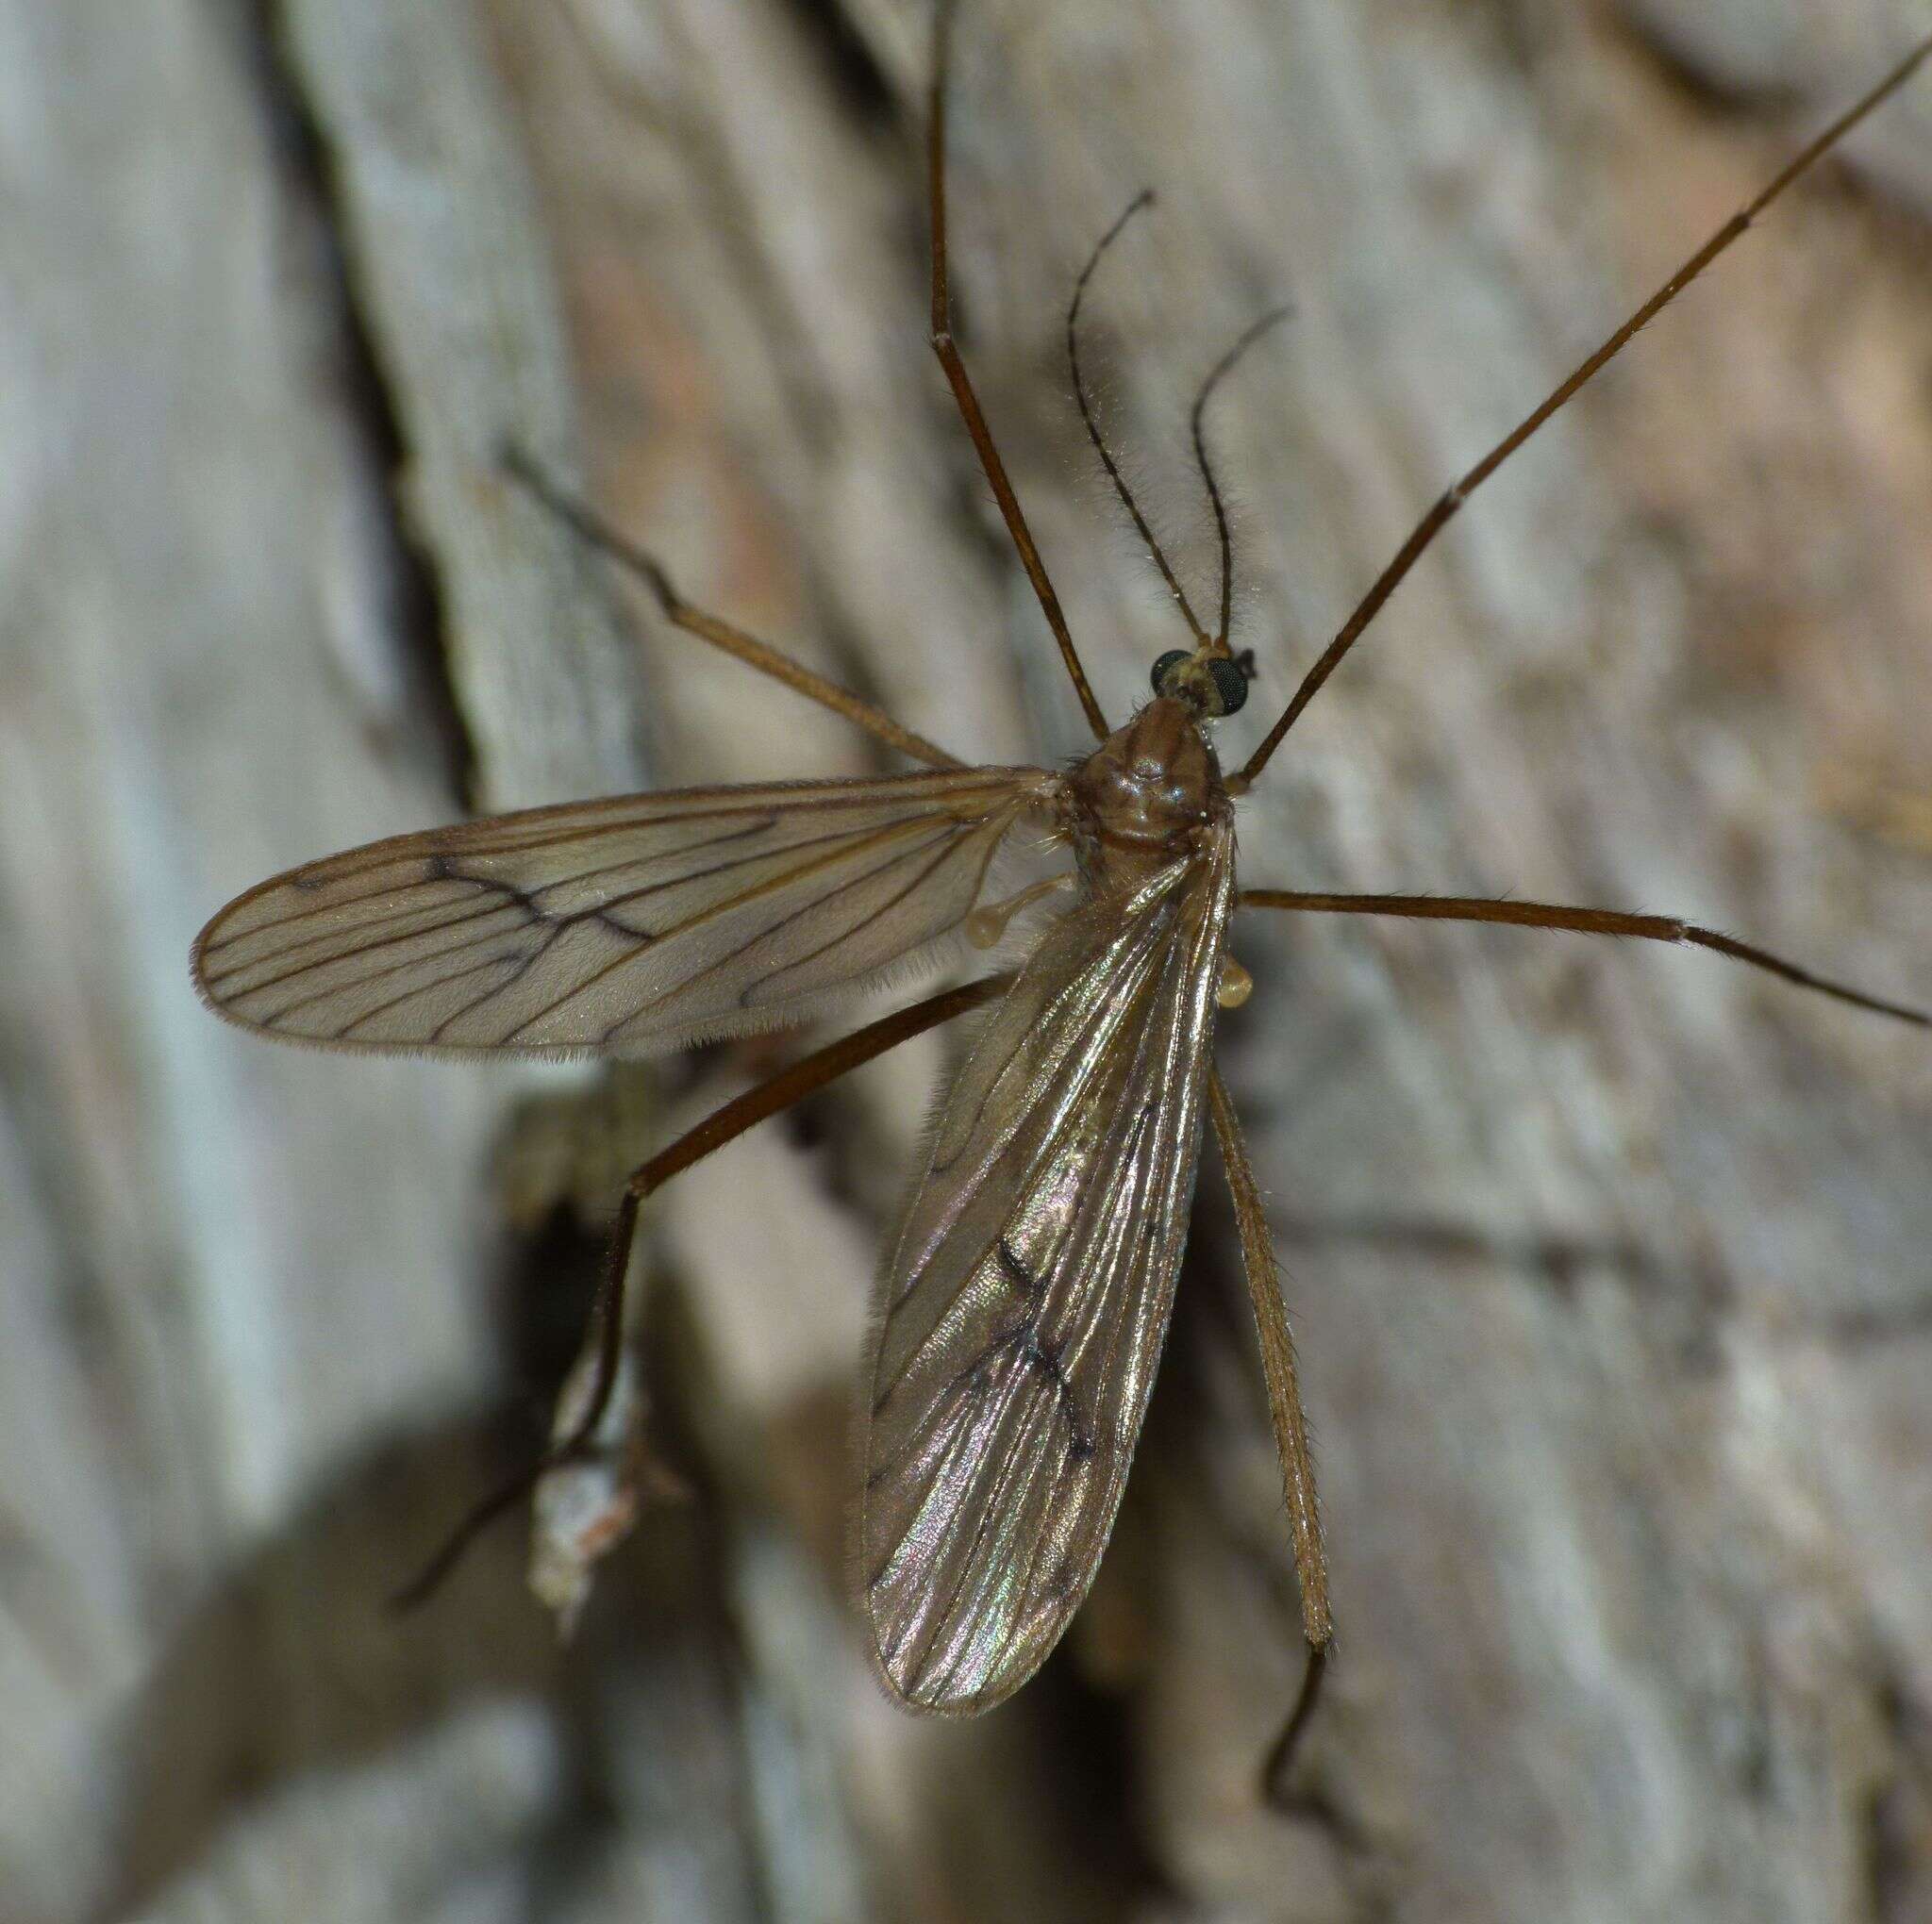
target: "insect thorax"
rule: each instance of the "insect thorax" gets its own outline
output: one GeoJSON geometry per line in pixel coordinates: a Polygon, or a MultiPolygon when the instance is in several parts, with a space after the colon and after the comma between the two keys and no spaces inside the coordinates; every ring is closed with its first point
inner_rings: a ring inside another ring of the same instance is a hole
{"type": "Polygon", "coordinates": [[[1067,787],[1068,823],[1081,870],[1095,889],[1129,888],[1200,846],[1205,832],[1225,820],[1231,808],[1216,757],[1195,715],[1184,702],[1163,696],[1153,701],[1108,738],[1070,776],[1067,787]]]}

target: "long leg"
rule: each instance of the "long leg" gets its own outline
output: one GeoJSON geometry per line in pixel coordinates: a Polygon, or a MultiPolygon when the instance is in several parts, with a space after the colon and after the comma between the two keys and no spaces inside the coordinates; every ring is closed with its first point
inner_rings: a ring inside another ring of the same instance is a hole
{"type": "Polygon", "coordinates": [[[945,111],[954,0],[940,0],[936,21],[934,66],[929,106],[928,148],[931,241],[930,342],[952,389],[958,409],[1047,623],[1054,636],[1082,707],[1097,738],[1105,739],[1110,731],[1083,669],[1062,610],[992,438],[952,332],[947,263],[945,181],[945,111]]]}
{"type": "Polygon", "coordinates": [[[1304,1681],[1294,1706],[1262,1766],[1263,1792],[1273,1801],[1283,1802],[1285,1773],[1315,1707],[1332,1642],[1333,1623],[1313,1466],[1300,1397],[1293,1344],[1280,1293],[1277,1269],[1262,1202],[1230,1097],[1217,1068],[1208,1079],[1210,1110],[1235,1209],[1247,1283],[1255,1313],[1287,1504],[1307,1653],[1304,1681]]]}
{"type": "Polygon", "coordinates": [[[1308,911],[1370,914],[1546,928],[1694,945],[1756,967],[1790,982],[1857,1006],[1919,1026],[1932,1027],[1932,1013],[1874,996],[1811,971],[1762,949],[1676,918],[1529,902],[1478,898],[1363,894],[1333,894],[1263,888],[1241,890],[1241,906],[1308,911]]]}
{"type": "Polygon", "coordinates": [[[1422,519],[1299,685],[1279,719],[1240,773],[1250,784],[1269,760],[1286,733],[1426,548],[1472,493],[1687,286],[1745,233],[1762,212],[1846,134],[1907,81],[1932,52],[1932,37],[1925,38],[1889,75],[1814,139],[1752,200],[1681,264],[1655,293],[1569,375],[1524,420],[1444,492],[1422,519]]]}
{"type": "Polygon", "coordinates": [[[906,727],[873,704],[820,675],[739,628],[685,602],[656,559],[556,485],[523,449],[510,443],[500,456],[507,473],[582,539],[642,580],[655,597],[666,621],[850,721],[893,749],[930,765],[950,768],[964,766],[958,758],[906,727]]]}
{"type": "Polygon", "coordinates": [[[391,1607],[403,1611],[422,1603],[441,1586],[482,1532],[500,1516],[517,1505],[546,1474],[584,1454],[596,1434],[617,1381],[622,1346],[625,1282],[639,1214],[643,1201],[675,1176],[745,1133],[869,1060],[1004,993],[1014,978],[1008,971],[948,989],[884,1017],[819,1050],[720,1107],[632,1173],[621,1200],[591,1318],[597,1347],[596,1375],[582,1412],[568,1435],[469,1512],[417,1576],[392,1595],[391,1607]]]}

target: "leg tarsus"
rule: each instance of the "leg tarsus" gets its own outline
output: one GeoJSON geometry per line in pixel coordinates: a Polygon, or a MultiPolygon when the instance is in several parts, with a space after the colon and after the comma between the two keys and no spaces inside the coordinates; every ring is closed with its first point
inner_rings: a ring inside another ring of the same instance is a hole
{"type": "Polygon", "coordinates": [[[1338,894],[1264,888],[1241,890],[1240,906],[1319,912],[1354,913],[1544,928],[1696,946],[1752,966],[1798,986],[1856,1006],[1921,1027],[1932,1027],[1932,1012],[1872,995],[1786,960],[1773,953],[1680,919],[1577,906],[1498,899],[1369,894],[1338,894]]]}
{"type": "Polygon", "coordinates": [[[566,1436],[469,1511],[418,1574],[391,1596],[391,1610],[412,1610],[435,1594],[485,1530],[526,1496],[546,1475],[590,1451],[617,1382],[624,1338],[625,1282],[641,1202],[678,1173],[852,1070],[912,1037],[1001,996],[1015,978],[1007,971],[937,993],[891,1013],[809,1054],[717,1109],[633,1172],[625,1184],[592,1317],[597,1338],[597,1373],[583,1411],[566,1436]]]}
{"type": "Polygon", "coordinates": [[[1289,1775],[1307,1729],[1313,1716],[1329,1663],[1331,1645],[1308,1646],[1303,1682],[1295,1702],[1281,1730],[1266,1754],[1260,1770],[1262,1801],[1283,1814],[1291,1814],[1298,1806],[1288,1787],[1289,1775]]]}
{"type": "Polygon", "coordinates": [[[416,1574],[391,1595],[388,1607],[396,1614],[409,1613],[430,1600],[455,1571],[471,1548],[493,1522],[519,1505],[553,1471],[578,1460],[589,1451],[607,1412],[617,1382],[623,1349],[625,1283],[641,1198],[635,1189],[635,1175],[621,1203],[591,1318],[597,1347],[596,1374],[583,1411],[569,1432],[470,1509],[416,1574]]]}
{"type": "Polygon", "coordinates": [[[1266,1800],[1279,1804],[1278,1783],[1313,1712],[1333,1638],[1333,1619],[1311,1451],[1300,1397],[1294,1353],[1263,1206],[1231,1100],[1217,1068],[1208,1076],[1209,1107],[1235,1209],[1245,1274],[1256,1317],[1290,1524],[1308,1664],[1293,1711],[1264,1764],[1262,1782],[1266,1800]]]}
{"type": "Polygon", "coordinates": [[[583,540],[641,579],[656,600],[664,618],[674,625],[847,720],[894,750],[934,766],[952,768],[963,766],[957,757],[906,727],[873,704],[806,667],[745,631],[691,605],[677,591],[661,563],[558,486],[523,448],[507,442],[498,456],[506,473],[583,540]]]}

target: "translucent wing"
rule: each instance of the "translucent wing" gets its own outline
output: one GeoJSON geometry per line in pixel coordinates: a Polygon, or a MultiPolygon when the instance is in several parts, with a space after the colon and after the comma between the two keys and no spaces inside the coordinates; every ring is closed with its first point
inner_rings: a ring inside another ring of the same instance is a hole
{"type": "Polygon", "coordinates": [[[934,771],[882,779],[673,791],[532,810],[392,838],[298,868],[244,894],[214,917],[195,945],[196,982],[218,1013],[272,1035],[342,1048],[640,1053],[803,1018],[832,992],[862,984],[931,946],[968,914],[1002,838],[1057,780],[1039,769],[934,771]]]}
{"type": "Polygon", "coordinates": [[[1212,849],[1165,870],[1131,897],[1092,900],[1052,930],[981,1034],[949,1096],[888,1277],[871,1381],[859,1537],[877,1663],[891,1688],[915,1709],[969,1714],[1001,1700],[1039,1667],[1088,1590],[1117,1510],[1168,1321],[1194,1178],[1221,953],[1232,898],[1232,835],[1212,849]]]}

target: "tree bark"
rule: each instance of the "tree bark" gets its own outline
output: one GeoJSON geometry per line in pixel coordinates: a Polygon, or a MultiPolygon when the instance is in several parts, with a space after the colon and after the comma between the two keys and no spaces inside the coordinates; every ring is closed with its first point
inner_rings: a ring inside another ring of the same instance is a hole
{"type": "MultiPolygon", "coordinates": [[[[1255,1782],[1302,1660],[1281,1495],[1230,1211],[1210,1153],[1168,1353],[1114,1545],[1067,1644],[1011,1706],[967,1725],[910,1720],[878,1698],[845,1577],[850,1408],[874,1266],[952,1044],[926,1037],[690,1171],[652,1202],[640,1244],[653,1447],[681,1484],[608,1562],[567,1649],[522,1589],[518,1524],[503,1525],[425,1613],[397,1624],[380,1602],[471,1501],[539,1442],[625,1169],[800,1045],[771,1037],[609,1078],[274,1051],[195,1006],[186,951],[222,900],[307,856],[459,813],[631,787],[864,771],[885,762],[837,719],[705,652],[503,481],[495,451],[516,439],[652,548],[687,598],[775,642],[969,758],[1057,760],[1085,729],[925,344],[924,8],[883,0],[306,0],[132,9],[95,0],[0,0],[16,107],[0,284],[11,431],[0,739],[0,1437],[4,1917],[1083,1917],[1873,1919],[1932,1916],[1932,1042],[1704,955],[1516,930],[1249,914],[1233,945],[1258,983],[1220,1040],[1281,1249],[1333,1554],[1340,1656],[1282,1816],[1255,1782]]],[[[1096,275],[1085,308],[1108,429],[1199,608],[1218,590],[1185,421],[1199,378],[1258,310],[1295,304],[1216,399],[1209,433],[1234,515],[1238,627],[1258,679],[1219,742],[1233,766],[1421,511],[1924,26],[1904,0],[1608,0],[1588,7],[965,4],[954,86],[957,331],[1105,708],[1122,718],[1183,630],[1091,461],[1069,398],[1060,335],[1073,273],[1139,188],[1159,191],[1096,275]]],[[[1249,885],[1551,899],[1688,916],[1903,999],[1932,997],[1932,82],[1921,77],[1494,478],[1403,587],[1241,807],[1249,885]]]]}

